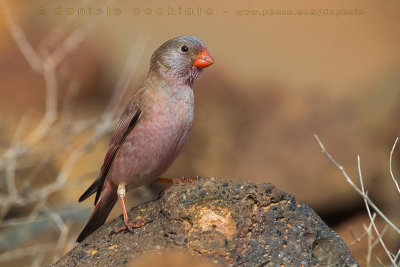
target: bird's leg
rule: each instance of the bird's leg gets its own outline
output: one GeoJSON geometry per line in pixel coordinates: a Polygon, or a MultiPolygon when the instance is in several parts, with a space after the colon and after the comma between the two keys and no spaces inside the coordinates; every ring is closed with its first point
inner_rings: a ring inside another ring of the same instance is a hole
{"type": "Polygon", "coordinates": [[[192,182],[201,178],[200,176],[195,176],[193,177],[188,177],[170,178],[156,178],[154,181],[156,182],[169,183],[174,185],[175,184],[183,183],[192,182]]]}
{"type": "Polygon", "coordinates": [[[121,183],[118,187],[117,192],[120,203],[122,208],[124,220],[124,226],[116,228],[113,232],[118,233],[127,229],[131,232],[133,232],[133,229],[138,228],[139,228],[152,221],[152,220],[148,218],[140,220],[133,222],[129,221],[129,220],[125,204],[124,199],[126,192],[125,184],[121,183]]]}

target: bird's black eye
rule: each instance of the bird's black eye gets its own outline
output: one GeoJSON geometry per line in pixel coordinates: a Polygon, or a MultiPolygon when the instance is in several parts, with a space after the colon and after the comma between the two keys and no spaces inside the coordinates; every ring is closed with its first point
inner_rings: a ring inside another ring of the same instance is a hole
{"type": "Polygon", "coordinates": [[[181,47],[181,51],[184,52],[188,52],[189,49],[188,48],[186,45],[184,45],[181,47]]]}

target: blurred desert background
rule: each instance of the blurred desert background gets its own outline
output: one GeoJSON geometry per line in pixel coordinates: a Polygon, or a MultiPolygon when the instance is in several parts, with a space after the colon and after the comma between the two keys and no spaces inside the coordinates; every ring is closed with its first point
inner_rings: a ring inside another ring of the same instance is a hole
{"type": "MultiPolygon", "coordinates": [[[[389,264],[389,259],[371,228],[363,200],[346,181],[342,174],[324,155],[313,135],[318,135],[330,153],[345,169],[354,182],[359,185],[356,155],[360,155],[364,184],[372,200],[395,225],[400,226],[400,195],[389,171],[389,155],[400,129],[400,1],[392,0],[383,2],[368,0],[335,1],[287,0],[209,1],[147,1],[141,4],[130,1],[62,1],[58,0],[20,1],[1,0],[0,39],[0,266],[39,266],[54,262],[72,248],[93,207],[93,197],[81,204],[76,201],[95,178],[103,160],[111,134],[122,109],[146,76],[152,52],[166,40],[181,35],[195,35],[204,42],[216,63],[206,69],[195,86],[195,123],[190,137],[178,159],[164,176],[173,177],[198,175],[250,180],[258,183],[269,182],[313,208],[329,226],[342,237],[361,266],[389,264]],[[303,10],[363,10],[361,15],[338,14],[254,15],[252,11],[303,10]],[[96,15],[99,9],[104,11],[102,15],[96,15]]],[[[400,247],[400,234],[377,215],[375,221],[388,249],[396,254],[400,247]]],[[[157,197],[163,186],[154,184],[130,192],[127,204],[131,207],[157,197]]],[[[400,147],[394,150],[392,166],[394,175],[399,180],[400,147]]],[[[116,204],[109,220],[121,214],[120,206],[116,204]]]]}

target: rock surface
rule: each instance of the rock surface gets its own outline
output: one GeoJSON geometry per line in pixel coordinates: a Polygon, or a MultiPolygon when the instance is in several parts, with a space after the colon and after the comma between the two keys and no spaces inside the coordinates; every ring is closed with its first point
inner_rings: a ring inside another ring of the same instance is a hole
{"type": "Polygon", "coordinates": [[[161,252],[173,249],[183,249],[193,255],[203,256],[221,265],[248,266],[278,266],[282,264],[286,266],[325,266],[330,265],[345,266],[358,265],[344,243],[336,233],[327,226],[311,208],[296,201],[294,197],[280,191],[268,183],[258,185],[243,181],[229,181],[218,178],[209,178],[172,186],[160,199],[146,203],[130,210],[129,215],[132,220],[150,217],[154,220],[133,233],[128,232],[110,235],[113,229],[123,225],[122,215],[102,227],[73,249],[52,266],[118,266],[134,263],[140,255],[150,252],[161,252]]]}

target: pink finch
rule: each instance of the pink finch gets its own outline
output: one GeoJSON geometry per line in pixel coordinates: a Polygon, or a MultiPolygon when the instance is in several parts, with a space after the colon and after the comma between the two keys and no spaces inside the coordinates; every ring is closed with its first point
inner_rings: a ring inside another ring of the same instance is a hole
{"type": "Polygon", "coordinates": [[[89,220],[77,239],[79,243],[104,223],[115,203],[119,199],[122,207],[125,227],[116,230],[116,232],[128,228],[131,232],[133,228],[142,226],[146,221],[133,222],[129,221],[124,201],[126,191],[154,181],[160,175],[171,165],[178,155],[188,136],[193,123],[194,113],[194,98],[192,86],[199,77],[203,68],[210,66],[213,60],[202,41],[193,36],[181,36],[167,41],[154,52],[151,58],[149,71],[145,80],[128,104],[123,112],[111,139],[99,176],[80,198],[81,202],[96,192],[95,206],[89,220]]]}

